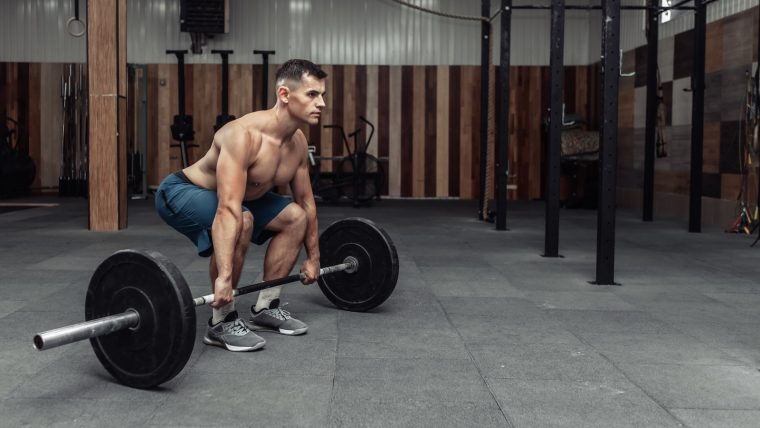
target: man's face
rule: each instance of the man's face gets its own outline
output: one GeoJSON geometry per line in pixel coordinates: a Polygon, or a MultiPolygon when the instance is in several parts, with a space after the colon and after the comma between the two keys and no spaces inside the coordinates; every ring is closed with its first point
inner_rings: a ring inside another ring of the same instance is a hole
{"type": "Polygon", "coordinates": [[[324,101],[325,89],[325,80],[310,75],[304,74],[301,80],[300,86],[290,90],[288,98],[288,107],[292,115],[300,118],[311,125],[318,124],[322,111],[326,105],[324,101]]]}

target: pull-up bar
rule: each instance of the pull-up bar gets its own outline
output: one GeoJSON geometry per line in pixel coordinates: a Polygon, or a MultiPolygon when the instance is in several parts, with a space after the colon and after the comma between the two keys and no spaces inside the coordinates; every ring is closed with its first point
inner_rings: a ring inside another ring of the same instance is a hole
{"type": "MultiPolygon", "coordinates": [[[[645,10],[643,11],[654,10],[659,14],[673,10],[686,10],[697,11],[697,6],[685,6],[685,4],[694,0],[681,0],[681,1],[671,6],[664,7],[660,6],[623,5],[619,6],[621,10],[645,10]]],[[[514,10],[548,10],[554,7],[550,5],[515,5],[510,8],[514,10]]],[[[602,10],[602,5],[566,5],[562,7],[566,10],[602,10]]],[[[704,7],[718,0],[706,0],[703,3],[704,7]]]]}

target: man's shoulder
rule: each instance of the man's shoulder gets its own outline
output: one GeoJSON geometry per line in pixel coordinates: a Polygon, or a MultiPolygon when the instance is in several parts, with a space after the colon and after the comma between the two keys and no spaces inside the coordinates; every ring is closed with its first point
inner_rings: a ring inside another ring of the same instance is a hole
{"type": "Polygon", "coordinates": [[[297,129],[293,136],[293,140],[299,145],[306,145],[307,143],[307,139],[304,132],[300,129],[297,129]]]}
{"type": "Polygon", "coordinates": [[[230,143],[235,144],[242,144],[259,143],[262,139],[262,134],[259,128],[250,122],[234,121],[226,125],[216,133],[215,140],[218,140],[222,144],[226,144],[230,143]]]}

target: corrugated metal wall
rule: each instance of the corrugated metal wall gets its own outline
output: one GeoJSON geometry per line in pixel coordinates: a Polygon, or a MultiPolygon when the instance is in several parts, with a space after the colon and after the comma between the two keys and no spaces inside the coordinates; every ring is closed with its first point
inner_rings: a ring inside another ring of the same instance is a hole
{"type": "MultiPolygon", "coordinates": [[[[480,26],[477,22],[461,21],[435,16],[405,7],[388,0],[230,0],[230,33],[208,41],[206,52],[214,48],[236,50],[229,60],[233,63],[260,63],[262,58],[253,55],[252,49],[272,49],[278,51],[273,63],[292,57],[308,58],[321,64],[448,65],[475,65],[480,63],[480,26]]],[[[4,13],[0,14],[0,62],[76,62],[85,60],[85,40],[67,35],[65,23],[73,14],[73,2],[60,0],[3,0],[4,13]]],[[[134,63],[173,63],[175,58],[164,53],[166,49],[190,48],[190,35],[179,32],[179,0],[128,0],[128,61],[134,63]]],[[[550,20],[548,11],[514,11],[511,59],[513,65],[548,65],[550,20]]],[[[599,61],[600,17],[598,12],[567,11],[565,61],[567,65],[583,65],[599,61]]],[[[621,42],[624,50],[645,44],[643,12],[625,11],[622,26],[621,42]]],[[[420,6],[459,15],[480,15],[480,2],[476,0],[408,0],[420,6]]],[[[709,6],[709,20],[715,20],[758,5],[758,0],[719,0],[709,6]]],[[[665,38],[693,27],[692,13],[661,26],[661,37],[665,38]]],[[[216,54],[189,55],[188,63],[213,63],[221,61],[216,54]]],[[[567,4],[593,4],[591,0],[574,0],[567,4]]],[[[493,12],[499,5],[501,0],[491,0],[493,12]]],[[[532,4],[530,0],[519,0],[514,4],[532,4]]],[[[625,2],[625,4],[644,4],[642,0],[625,2]]],[[[498,53],[499,44],[496,36],[493,48],[498,53]]],[[[81,16],[86,20],[83,0],[81,16]]],[[[495,30],[498,35],[499,23],[495,19],[495,30]]]]}
{"type": "MultiPolygon", "coordinates": [[[[626,51],[646,44],[645,23],[645,13],[636,11],[626,11],[622,22],[621,35],[621,47],[626,51]]],[[[759,0],[719,0],[708,5],[707,14],[707,22],[712,22],[757,6],[758,6],[759,0]]],[[[661,39],[669,38],[694,28],[694,14],[689,10],[669,22],[661,24],[659,35],[661,39]]],[[[637,4],[644,4],[643,0],[637,4]]],[[[686,5],[693,5],[692,1],[686,5]]],[[[748,41],[752,36],[748,34],[748,41]]],[[[598,23],[595,28],[600,28],[598,23]]],[[[629,2],[634,5],[637,2],[629,2]]],[[[596,37],[592,33],[592,38],[596,37]]]]}

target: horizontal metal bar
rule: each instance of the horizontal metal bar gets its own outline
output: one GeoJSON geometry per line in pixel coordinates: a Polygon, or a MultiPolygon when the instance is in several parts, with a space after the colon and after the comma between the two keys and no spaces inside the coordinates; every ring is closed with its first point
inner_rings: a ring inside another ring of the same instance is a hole
{"type": "Polygon", "coordinates": [[[137,326],[140,319],[139,314],[134,310],[130,309],[122,313],[92,320],[39,333],[33,337],[34,347],[38,350],[45,350],[71,343],[104,335],[129,328],[137,326]]]}
{"type": "MultiPolygon", "coordinates": [[[[662,8],[664,7],[657,7],[628,5],[619,7],[622,10],[648,10],[653,9],[662,12],[676,9],[679,10],[693,10],[696,8],[692,6],[678,6],[678,5],[662,8]]],[[[549,5],[517,5],[510,8],[516,10],[549,10],[553,7],[549,5]]],[[[601,10],[601,6],[597,5],[565,5],[564,10],[601,10]]],[[[709,0],[714,1],[716,0],[709,0]]]]}
{"type": "MultiPolygon", "coordinates": [[[[277,286],[302,280],[305,278],[305,274],[301,273],[285,277],[253,284],[238,288],[233,292],[233,296],[241,295],[277,286]]],[[[349,257],[342,263],[337,265],[321,268],[319,274],[320,276],[341,271],[352,271],[358,268],[358,262],[354,257],[349,257]]],[[[198,297],[193,299],[194,305],[198,306],[214,302],[214,294],[209,294],[204,296],[198,297]]]]}
{"type": "MultiPolygon", "coordinates": [[[[338,161],[342,160],[346,158],[346,156],[314,156],[312,157],[316,160],[329,160],[338,161]]],[[[380,156],[375,158],[378,160],[383,161],[388,161],[390,157],[386,156],[380,156]]]]}

